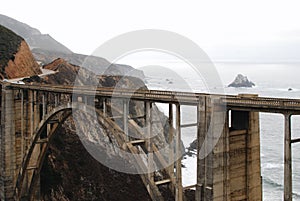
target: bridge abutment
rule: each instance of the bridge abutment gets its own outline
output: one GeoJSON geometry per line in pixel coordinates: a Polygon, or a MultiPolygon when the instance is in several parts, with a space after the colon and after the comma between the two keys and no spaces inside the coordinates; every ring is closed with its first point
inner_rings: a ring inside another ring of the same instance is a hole
{"type": "Polygon", "coordinates": [[[3,200],[13,200],[14,190],[14,186],[16,178],[15,176],[17,171],[16,158],[16,149],[15,126],[15,107],[14,94],[12,90],[7,90],[3,88],[2,90],[1,115],[1,126],[0,147],[1,151],[0,156],[0,199],[3,200]]]}

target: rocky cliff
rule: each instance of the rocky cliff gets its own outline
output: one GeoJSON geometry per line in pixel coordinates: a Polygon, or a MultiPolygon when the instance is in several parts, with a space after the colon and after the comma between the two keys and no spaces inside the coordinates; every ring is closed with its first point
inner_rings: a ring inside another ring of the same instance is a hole
{"type": "MultiPolygon", "coordinates": [[[[58,132],[51,145],[44,163],[41,178],[41,190],[42,200],[108,200],[112,201],[127,200],[151,200],[143,183],[139,175],[131,175],[118,172],[103,165],[93,158],[85,148],[84,146],[92,147],[98,153],[102,154],[106,161],[117,161],[126,167],[133,168],[131,164],[127,161],[122,159],[121,154],[114,146],[113,141],[106,136],[112,135],[105,130],[91,117],[82,113],[73,113],[72,115],[58,132]],[[78,124],[78,121],[85,123],[78,124]]],[[[99,76],[88,70],[69,63],[63,59],[57,59],[49,64],[44,66],[44,68],[55,71],[55,74],[44,76],[39,82],[50,84],[73,85],[79,71],[80,70],[81,75],[78,84],[90,84],[108,87],[114,87],[119,86],[126,88],[147,89],[142,80],[133,77],[115,76],[99,76]]],[[[167,128],[163,128],[163,124],[156,123],[153,127],[153,132],[159,132],[156,139],[156,143],[159,147],[163,147],[166,142],[167,128]]],[[[130,101],[129,108],[130,114],[134,116],[140,116],[144,115],[143,103],[134,101],[130,101]]],[[[154,105],[153,108],[158,114],[154,120],[157,121],[167,122],[166,118],[154,105]]],[[[122,110],[122,105],[115,103],[115,109],[111,108],[108,104],[108,115],[113,116],[113,111],[122,110]]],[[[145,125],[143,118],[135,120],[137,125],[145,125]]],[[[122,122],[118,118],[113,120],[122,128],[122,122]]],[[[172,198],[166,190],[166,197],[172,198]]]]}
{"type": "MultiPolygon", "coordinates": [[[[41,192],[42,200],[108,200],[112,201],[127,200],[151,200],[146,189],[138,175],[130,175],[117,172],[103,165],[94,159],[84,148],[83,143],[90,143],[92,147],[94,142],[101,148],[105,147],[111,150],[111,152],[107,152],[106,159],[113,161],[121,156],[119,152],[114,150],[111,142],[105,138],[107,131],[96,126],[95,120],[88,117],[83,113],[79,113],[77,117],[87,121],[74,130],[74,120],[71,116],[60,130],[52,142],[45,161],[43,165],[43,169],[41,177],[41,192]],[[90,132],[85,132],[87,127],[92,128],[90,132]],[[78,136],[78,132],[83,133],[80,139],[78,136]]],[[[111,75],[98,75],[86,69],[82,69],[77,65],[71,64],[63,59],[56,59],[43,67],[43,68],[55,71],[55,74],[47,75],[40,78],[36,76],[38,67],[27,45],[22,38],[3,27],[4,33],[9,32],[9,40],[4,37],[0,43],[2,48],[1,55],[1,63],[3,63],[3,78],[12,78],[18,76],[33,76],[29,79],[25,79],[24,82],[36,82],[52,84],[69,85],[73,85],[78,73],[80,72],[79,84],[96,84],[100,86],[113,87],[117,86],[126,88],[145,89],[146,87],[142,80],[137,78],[111,75]],[[22,69],[18,69],[21,65],[22,69]]],[[[156,123],[153,129],[158,132],[156,143],[159,148],[164,146],[167,132],[163,124],[156,123]]],[[[143,103],[131,101],[128,107],[132,116],[140,116],[144,115],[143,103]]],[[[128,66],[120,66],[108,63],[109,65],[113,67],[111,73],[115,70],[124,74],[132,68],[128,66]],[[119,71],[118,67],[124,68],[119,71]]],[[[162,121],[163,122],[167,121],[163,114],[159,112],[154,104],[153,108],[158,114],[154,120],[156,122],[162,121]]],[[[112,116],[112,110],[119,110],[121,105],[116,104],[117,109],[108,108],[108,113],[112,116]]],[[[144,119],[139,119],[134,122],[138,125],[145,125],[144,119]]],[[[167,200],[173,200],[172,196],[166,191],[165,195],[167,200]]],[[[122,165],[133,166],[123,159],[122,165]]],[[[115,119],[114,121],[122,127],[122,121],[115,119]]],[[[8,34],[0,34],[1,38],[8,34]]],[[[105,59],[100,61],[108,62],[105,59]]]]}
{"type": "Polygon", "coordinates": [[[69,63],[74,65],[83,67],[88,69],[96,74],[101,75],[124,75],[128,74],[128,75],[142,79],[144,79],[144,75],[142,71],[135,69],[132,67],[127,65],[115,64],[111,64],[110,62],[103,58],[99,57],[73,53],[69,54],[63,53],[62,52],[50,51],[42,49],[37,49],[37,48],[32,50],[32,52],[37,61],[38,61],[45,65],[52,62],[54,60],[58,58],[62,58],[63,59],[69,63]]]}
{"type": "Polygon", "coordinates": [[[36,75],[41,73],[39,66],[36,62],[27,44],[24,39],[14,33],[6,28],[0,25],[0,56],[1,54],[0,63],[0,79],[8,79],[22,77],[31,76],[36,75]]]}

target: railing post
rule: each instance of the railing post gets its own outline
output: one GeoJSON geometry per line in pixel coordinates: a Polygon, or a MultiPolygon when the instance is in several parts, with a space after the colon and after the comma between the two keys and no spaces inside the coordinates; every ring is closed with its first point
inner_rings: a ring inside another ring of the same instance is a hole
{"type": "Polygon", "coordinates": [[[284,201],[292,201],[292,165],[291,141],[291,115],[289,114],[285,114],[284,117],[284,122],[285,120],[284,126],[285,124],[284,131],[284,201]]]}

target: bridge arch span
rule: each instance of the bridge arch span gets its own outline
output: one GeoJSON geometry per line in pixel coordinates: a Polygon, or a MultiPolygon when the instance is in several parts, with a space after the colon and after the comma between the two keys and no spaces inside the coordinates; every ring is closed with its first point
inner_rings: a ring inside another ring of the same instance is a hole
{"type": "Polygon", "coordinates": [[[33,200],[37,185],[38,177],[40,173],[46,154],[53,137],[57,134],[57,130],[61,127],[67,118],[72,115],[72,113],[77,111],[81,111],[92,116],[96,114],[100,124],[106,129],[110,131],[114,134],[119,145],[122,145],[122,139],[116,135],[123,131],[113,121],[105,117],[102,111],[91,106],[76,102],[77,103],[68,103],[57,107],[50,111],[41,121],[38,126],[31,139],[30,144],[24,156],[17,178],[15,190],[15,199],[20,200],[22,196],[23,190],[23,185],[25,176],[27,170],[32,168],[33,172],[30,180],[28,190],[29,200],[33,200]],[[41,145],[40,148],[39,155],[36,162],[35,167],[29,167],[35,148],[39,146],[36,145],[41,145]],[[47,132],[46,138],[41,138],[43,133],[47,132]],[[49,130],[49,125],[51,125],[49,130]]]}

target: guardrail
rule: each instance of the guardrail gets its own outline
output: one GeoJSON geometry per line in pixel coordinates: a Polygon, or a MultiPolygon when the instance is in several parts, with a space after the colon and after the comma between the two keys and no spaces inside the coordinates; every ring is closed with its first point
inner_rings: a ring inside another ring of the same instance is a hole
{"type": "Polygon", "coordinates": [[[284,109],[300,111],[300,99],[273,98],[267,97],[260,97],[253,95],[225,95],[202,93],[183,92],[175,91],[147,90],[137,90],[129,89],[109,88],[105,87],[85,86],[71,86],[49,85],[22,85],[10,83],[3,83],[2,81],[2,85],[7,88],[16,89],[22,89],[35,90],[45,92],[72,94],[92,96],[114,97],[117,98],[126,98],[136,100],[148,100],[158,102],[164,102],[188,104],[196,105],[201,97],[207,97],[220,100],[219,102],[225,105],[233,107],[254,108],[273,109],[277,109],[286,110],[284,109]]]}

